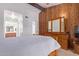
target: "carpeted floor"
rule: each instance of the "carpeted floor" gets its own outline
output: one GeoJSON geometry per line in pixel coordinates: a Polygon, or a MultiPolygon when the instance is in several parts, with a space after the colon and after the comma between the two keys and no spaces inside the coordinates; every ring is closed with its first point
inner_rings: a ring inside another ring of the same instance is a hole
{"type": "Polygon", "coordinates": [[[70,50],[59,49],[58,52],[58,56],[79,56],[79,55],[74,53],[70,50]]]}

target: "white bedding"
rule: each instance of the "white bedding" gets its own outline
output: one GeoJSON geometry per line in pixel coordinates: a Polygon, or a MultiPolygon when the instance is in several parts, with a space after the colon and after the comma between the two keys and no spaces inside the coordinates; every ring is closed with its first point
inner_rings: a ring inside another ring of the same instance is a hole
{"type": "Polygon", "coordinates": [[[35,36],[31,36],[21,37],[11,38],[1,39],[0,42],[0,56],[47,56],[50,52],[60,48],[60,46],[57,41],[50,37],[45,36],[33,35],[35,36]]]}

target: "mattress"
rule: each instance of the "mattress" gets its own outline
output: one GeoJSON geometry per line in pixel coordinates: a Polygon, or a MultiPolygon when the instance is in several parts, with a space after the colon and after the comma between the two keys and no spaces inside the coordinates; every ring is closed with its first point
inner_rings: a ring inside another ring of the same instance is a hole
{"type": "Polygon", "coordinates": [[[0,56],[46,56],[51,52],[56,50],[60,48],[60,46],[58,42],[54,39],[51,37],[45,36],[35,35],[31,35],[33,36],[28,36],[16,37],[10,38],[0,39],[0,56]]]}

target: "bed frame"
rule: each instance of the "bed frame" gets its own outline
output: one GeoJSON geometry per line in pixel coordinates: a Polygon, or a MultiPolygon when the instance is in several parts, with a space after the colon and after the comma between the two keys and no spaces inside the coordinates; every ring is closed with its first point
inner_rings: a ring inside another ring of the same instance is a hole
{"type": "Polygon", "coordinates": [[[47,56],[57,56],[58,55],[58,51],[56,50],[52,52],[47,56]]]}

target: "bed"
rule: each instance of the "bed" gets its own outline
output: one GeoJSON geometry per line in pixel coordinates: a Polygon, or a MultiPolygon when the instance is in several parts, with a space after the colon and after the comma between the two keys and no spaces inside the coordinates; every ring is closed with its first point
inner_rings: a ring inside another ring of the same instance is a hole
{"type": "Polygon", "coordinates": [[[45,36],[36,35],[32,35],[30,36],[26,36],[18,37],[8,38],[4,38],[0,39],[0,56],[47,56],[53,54],[50,52],[52,52],[56,53],[57,51],[56,50],[60,48],[60,46],[56,40],[51,37],[45,36]]]}

